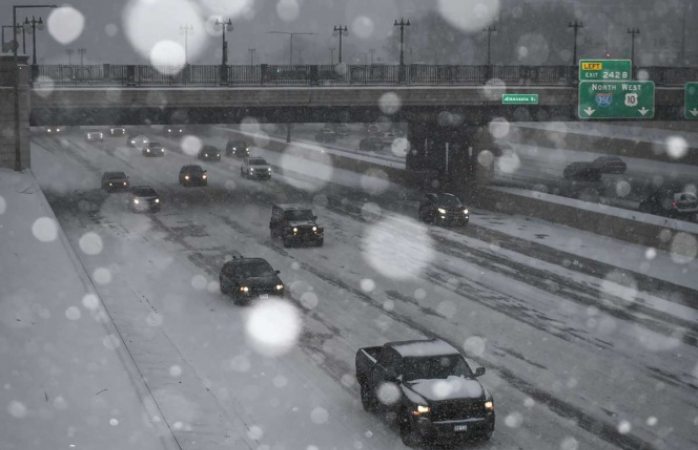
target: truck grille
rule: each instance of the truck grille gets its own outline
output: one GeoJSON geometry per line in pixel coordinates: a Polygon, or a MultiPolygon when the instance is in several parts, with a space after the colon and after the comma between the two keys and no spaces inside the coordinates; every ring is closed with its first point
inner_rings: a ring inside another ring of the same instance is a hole
{"type": "Polygon", "coordinates": [[[485,416],[485,410],[483,402],[447,401],[435,403],[432,408],[432,421],[454,420],[458,420],[485,416]]]}

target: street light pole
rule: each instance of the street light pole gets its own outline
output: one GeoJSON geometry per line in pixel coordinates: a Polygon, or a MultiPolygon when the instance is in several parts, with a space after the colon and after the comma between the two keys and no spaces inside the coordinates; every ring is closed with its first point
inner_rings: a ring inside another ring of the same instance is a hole
{"type": "Polygon", "coordinates": [[[13,60],[15,68],[14,101],[15,131],[15,171],[21,171],[21,166],[20,117],[19,92],[20,69],[18,62],[18,45],[16,44],[17,38],[17,9],[40,8],[56,8],[56,5],[13,5],[13,17],[12,21],[13,27],[13,60]]]}
{"type": "Polygon", "coordinates": [[[215,24],[222,26],[222,53],[220,71],[220,84],[227,84],[227,56],[228,50],[227,52],[226,30],[233,31],[232,22],[229,17],[228,20],[222,19],[224,20],[216,19],[215,24]]]}
{"type": "Polygon", "coordinates": [[[370,58],[370,65],[373,66],[374,64],[374,57],[376,50],[372,48],[370,50],[369,48],[370,58]]]}
{"type": "Polygon", "coordinates": [[[24,26],[31,25],[32,31],[33,54],[32,59],[32,65],[35,66],[37,65],[36,48],[36,29],[38,24],[40,30],[43,23],[42,18],[35,19],[33,15],[31,21],[27,18],[25,18],[24,26]]]}
{"type": "Polygon", "coordinates": [[[68,57],[68,65],[72,65],[72,55],[74,52],[74,50],[72,49],[67,49],[65,50],[68,57]]]}
{"type": "Polygon", "coordinates": [[[342,62],[342,36],[348,33],[348,29],[346,25],[342,26],[343,25],[337,25],[333,27],[334,34],[335,33],[337,33],[339,38],[339,42],[338,63],[341,64],[342,62]]]}
{"type": "Polygon", "coordinates": [[[256,51],[256,49],[254,48],[249,48],[248,50],[250,58],[250,66],[253,66],[254,64],[254,59],[256,51]]]}
{"type": "Polygon", "coordinates": [[[184,65],[187,66],[188,64],[188,34],[193,31],[193,26],[189,24],[185,24],[180,26],[180,32],[184,34],[184,65]]]}
{"type": "Polygon", "coordinates": [[[577,43],[578,29],[585,27],[581,21],[574,20],[576,21],[568,23],[568,28],[573,28],[574,30],[573,56],[572,66],[576,66],[578,64],[577,57],[577,43]]]}
{"type": "Polygon", "coordinates": [[[84,48],[83,48],[76,49],[80,56],[80,66],[83,66],[84,64],[84,56],[86,53],[86,49],[84,48]]]}
{"type": "Polygon", "coordinates": [[[640,34],[640,30],[637,28],[629,28],[627,31],[628,34],[631,34],[631,62],[633,69],[635,66],[635,62],[634,58],[635,52],[635,36],[639,34],[640,34]]]}
{"type": "Polygon", "coordinates": [[[408,18],[405,22],[404,18],[400,18],[400,21],[396,20],[394,22],[394,26],[400,26],[400,45],[399,68],[399,80],[401,83],[405,81],[404,52],[404,30],[405,26],[410,26],[410,22],[408,18]]]}
{"type": "Polygon", "coordinates": [[[334,53],[335,49],[334,47],[330,47],[329,49],[330,53],[330,65],[334,65],[334,53]]]}
{"type": "Polygon", "coordinates": [[[487,27],[485,31],[487,31],[488,35],[487,46],[487,59],[486,64],[489,68],[492,65],[491,60],[491,38],[493,33],[497,31],[497,29],[495,25],[491,25],[487,27]]]}

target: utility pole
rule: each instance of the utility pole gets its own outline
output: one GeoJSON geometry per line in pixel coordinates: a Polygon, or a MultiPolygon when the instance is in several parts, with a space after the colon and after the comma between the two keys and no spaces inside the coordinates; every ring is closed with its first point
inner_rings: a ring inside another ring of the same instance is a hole
{"type": "Polygon", "coordinates": [[[572,61],[572,66],[576,66],[578,64],[577,55],[577,45],[578,31],[580,28],[584,28],[584,24],[580,21],[574,20],[576,21],[568,23],[568,28],[573,28],[574,30],[573,54],[572,61]]]}
{"type": "Polygon", "coordinates": [[[633,68],[636,66],[634,57],[635,53],[635,36],[639,34],[640,34],[640,30],[637,28],[629,28],[627,31],[628,34],[631,34],[631,63],[633,68]]]}
{"type": "Polygon", "coordinates": [[[254,48],[249,48],[248,50],[250,58],[250,66],[253,66],[254,64],[254,60],[256,49],[254,48]]]}
{"type": "Polygon", "coordinates": [[[488,33],[487,46],[487,57],[486,64],[488,67],[492,65],[491,60],[491,38],[493,33],[497,31],[497,29],[495,25],[490,25],[484,30],[488,33]]]}
{"type": "Polygon", "coordinates": [[[330,65],[334,65],[334,54],[335,48],[333,47],[329,47],[330,55],[330,65]]]}
{"type": "Polygon", "coordinates": [[[31,25],[32,33],[33,48],[32,65],[36,66],[37,62],[36,53],[36,31],[37,25],[41,29],[43,25],[43,21],[40,16],[37,20],[33,15],[31,21],[27,17],[24,22],[25,26],[31,25]]]}
{"type": "Polygon", "coordinates": [[[74,52],[74,49],[69,49],[71,48],[65,50],[65,51],[68,56],[68,65],[72,65],[72,56],[74,52]]]}
{"type": "Polygon", "coordinates": [[[370,58],[370,65],[373,66],[374,64],[374,57],[376,50],[372,48],[370,50],[369,48],[370,58]]]}
{"type": "Polygon", "coordinates": [[[226,31],[232,31],[233,29],[232,22],[230,18],[226,21],[225,19],[216,19],[215,25],[221,25],[222,31],[222,53],[220,71],[220,84],[227,84],[227,60],[228,54],[226,36],[226,31]]]}
{"type": "Polygon", "coordinates": [[[681,25],[681,35],[679,57],[679,64],[684,67],[687,66],[686,49],[686,24],[687,18],[689,13],[688,0],[684,0],[683,3],[684,8],[681,16],[682,20],[681,25]]]}
{"type": "Polygon", "coordinates": [[[193,32],[193,26],[189,24],[185,24],[180,26],[180,33],[184,33],[184,65],[187,66],[188,64],[188,36],[190,32],[193,32]]]}
{"type": "Polygon", "coordinates": [[[76,50],[80,55],[80,66],[83,66],[84,64],[84,56],[86,53],[86,49],[84,48],[80,48],[76,50]]]}
{"type": "Polygon", "coordinates": [[[295,32],[275,31],[268,31],[269,34],[283,34],[289,36],[289,65],[292,66],[293,64],[293,40],[294,36],[299,35],[314,35],[317,33],[309,32],[295,32]]]}
{"type": "Polygon", "coordinates": [[[400,18],[400,20],[394,20],[394,26],[400,26],[400,46],[399,69],[399,81],[404,84],[405,81],[405,75],[404,52],[404,30],[405,26],[410,26],[410,22],[408,18],[405,22],[404,18],[400,18]]]}
{"type": "Polygon", "coordinates": [[[342,26],[343,25],[337,25],[333,27],[333,31],[338,35],[339,40],[339,44],[338,63],[342,63],[342,36],[348,34],[348,29],[346,25],[342,26]]]}

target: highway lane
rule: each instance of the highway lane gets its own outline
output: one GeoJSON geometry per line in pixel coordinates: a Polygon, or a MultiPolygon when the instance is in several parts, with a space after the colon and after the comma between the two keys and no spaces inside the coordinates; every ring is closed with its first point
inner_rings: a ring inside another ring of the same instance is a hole
{"type": "MultiPolygon", "coordinates": [[[[236,251],[262,253],[279,268],[298,277],[290,295],[306,312],[307,328],[314,330],[301,340],[300,346],[317,366],[340,386],[351,369],[354,348],[386,339],[433,333],[457,343],[487,341],[486,350],[475,357],[494,371],[484,381],[493,384],[501,415],[494,441],[505,449],[525,442],[524,448],[533,448],[542,441],[552,447],[570,437],[597,449],[607,445],[590,435],[589,428],[617,446],[632,448],[638,438],[651,442],[654,429],[641,423],[651,414],[667,419],[687,407],[682,398],[691,387],[685,381],[670,385],[665,375],[663,392],[649,394],[647,405],[636,404],[637,395],[662,379],[651,367],[669,367],[689,381],[690,364],[663,351],[649,352],[635,342],[646,331],[631,318],[621,319],[567,299],[568,292],[549,293],[525,279],[515,280],[511,268],[501,259],[488,267],[466,250],[472,245],[453,233],[427,232],[436,241],[430,261],[439,261],[410,279],[398,282],[369,268],[359,245],[371,224],[344,211],[317,206],[318,214],[327,222],[327,248],[288,251],[270,243],[265,229],[271,199],[313,199],[311,195],[290,188],[282,177],[267,184],[238,179],[236,161],[208,165],[213,185],[203,193],[176,187],[176,171],[191,158],[174,151],[163,159],[145,159],[107,141],[100,149],[70,137],[68,148],[55,147],[51,150],[57,159],[69,158],[97,178],[101,170],[123,167],[135,180],[152,181],[163,194],[166,209],[152,219],[125,213],[117,195],[105,199],[95,189],[51,196],[61,222],[76,217],[83,221],[69,226],[76,241],[87,227],[114,232],[116,241],[141,238],[143,227],[156,230],[157,240],[148,244],[161,253],[186,256],[187,262],[204,271],[209,280],[215,280],[223,256],[233,247],[236,251]],[[613,345],[603,347],[592,338],[599,330],[589,329],[589,319],[612,326],[613,345]],[[631,433],[613,432],[621,419],[633,424],[631,433]],[[81,212],[78,201],[87,199],[102,207],[81,212]],[[610,372],[619,378],[601,387],[594,382],[610,372]],[[376,288],[367,292],[361,289],[362,281],[371,279],[376,288]],[[448,255],[455,241],[460,243],[460,254],[448,255]],[[590,367],[579,367],[578,361],[591,361],[590,367]],[[567,417],[575,417],[579,425],[569,425],[567,417]],[[557,432],[548,431],[549,424],[556,423],[557,432]],[[658,412],[656,405],[664,403],[667,407],[658,412]],[[545,387],[558,386],[552,393],[545,387]],[[534,413],[526,406],[533,404],[534,413]]],[[[386,226],[398,237],[402,226],[419,231],[420,227],[398,216],[386,226]]],[[[195,367],[209,367],[218,356],[203,354],[195,367]]],[[[694,354],[694,348],[672,344],[672,353],[694,354]]],[[[334,195],[353,196],[346,188],[331,186],[334,195]]],[[[670,441],[683,442],[688,437],[675,429],[670,441]]],[[[135,264],[127,254],[117,267],[135,264]]],[[[349,398],[357,399],[353,387],[347,387],[349,398]]],[[[425,256],[418,247],[414,254],[416,260],[425,256]]],[[[594,287],[584,294],[593,300],[594,287]]],[[[411,236],[403,236],[400,242],[406,243],[411,236]]],[[[570,283],[570,292],[580,287],[570,283]]]]}

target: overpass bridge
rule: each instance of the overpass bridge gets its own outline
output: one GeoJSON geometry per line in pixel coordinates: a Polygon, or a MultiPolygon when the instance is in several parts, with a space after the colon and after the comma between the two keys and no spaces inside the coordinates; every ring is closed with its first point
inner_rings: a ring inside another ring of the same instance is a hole
{"type": "MultiPolygon", "coordinates": [[[[371,122],[383,117],[408,123],[408,138],[412,147],[407,168],[418,169],[433,167],[433,160],[442,160],[446,151],[450,156],[449,172],[467,175],[466,179],[474,179],[478,151],[489,146],[487,126],[493,118],[502,118],[512,121],[544,121],[575,120],[577,105],[576,68],[564,66],[537,67],[513,66],[347,66],[339,70],[334,66],[227,66],[190,66],[181,71],[156,70],[148,66],[39,66],[33,68],[33,86],[29,88],[28,67],[24,66],[23,110],[20,120],[22,130],[30,125],[92,125],[192,123],[238,123],[247,117],[275,123],[344,121],[349,122],[371,122]],[[537,94],[537,104],[517,105],[502,105],[502,97],[504,93],[537,94]]],[[[655,92],[656,120],[682,120],[683,83],[693,77],[698,78],[698,69],[688,68],[639,69],[646,77],[652,71],[661,80],[655,92]]],[[[8,157],[0,157],[7,166],[8,157]]],[[[6,145],[1,152],[7,154],[6,145]]]]}

